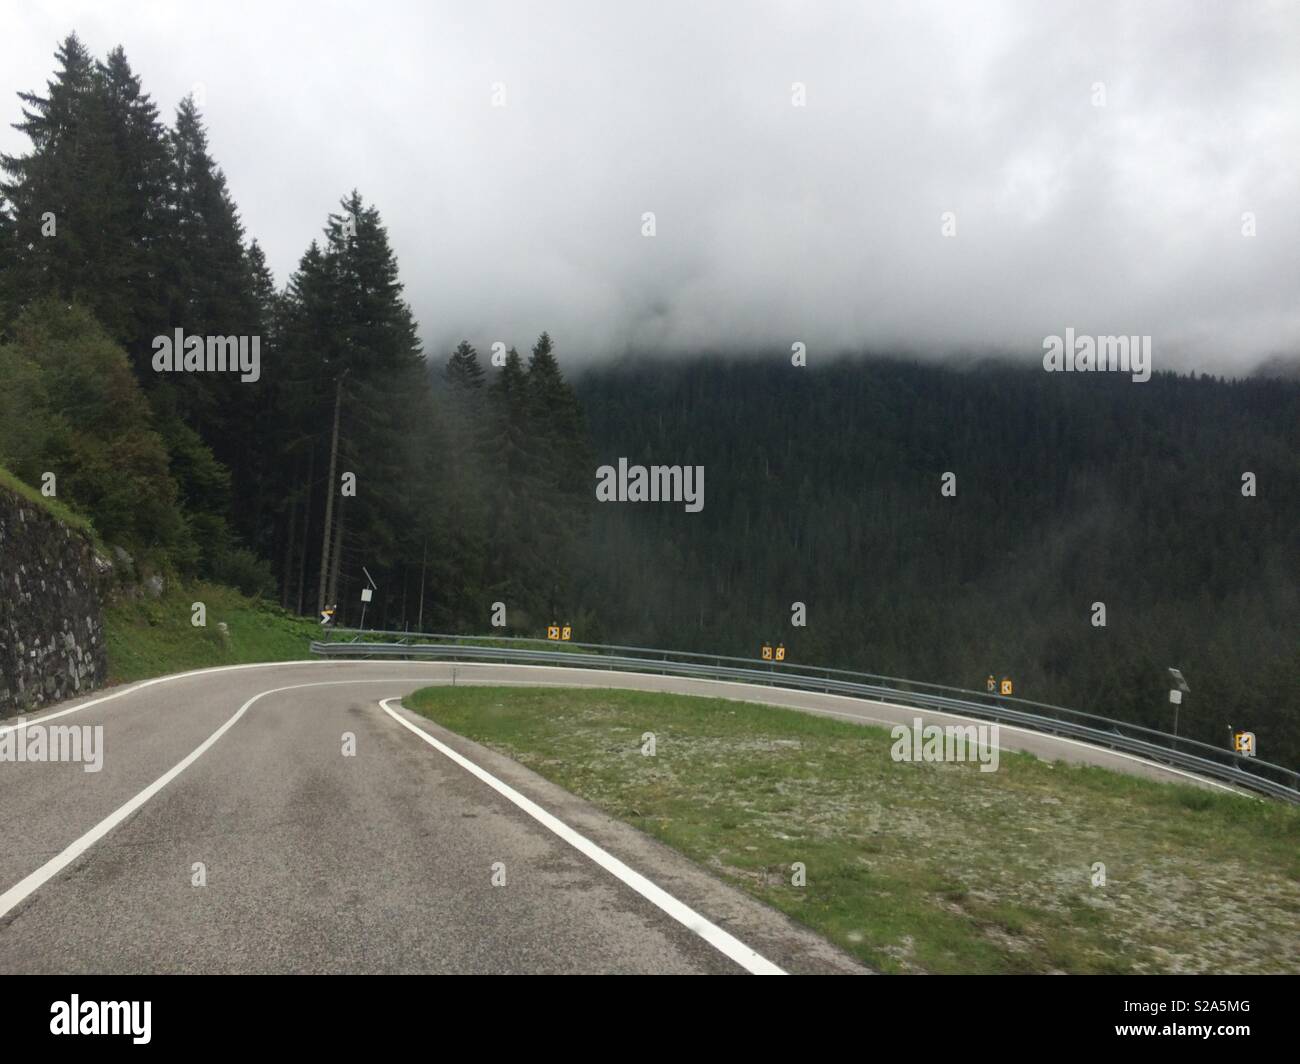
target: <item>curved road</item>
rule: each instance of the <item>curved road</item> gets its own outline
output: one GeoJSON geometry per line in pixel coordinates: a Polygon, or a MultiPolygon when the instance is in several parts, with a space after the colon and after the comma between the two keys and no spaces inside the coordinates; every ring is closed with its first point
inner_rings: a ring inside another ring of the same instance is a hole
{"type": "MultiPolygon", "coordinates": [[[[658,675],[519,665],[331,661],[220,668],[152,680],[63,704],[26,720],[26,727],[103,726],[103,763],[99,772],[74,764],[0,762],[0,972],[860,972],[856,962],[773,910],[714,879],[699,867],[521,767],[390,703],[424,685],[449,682],[634,688],[763,702],[875,723],[951,723],[958,718],[840,696],[658,675]],[[355,755],[343,755],[350,734],[355,755]]],[[[1163,778],[1189,778],[1183,773],[1076,742],[1003,727],[1001,746],[1163,778]]]]}

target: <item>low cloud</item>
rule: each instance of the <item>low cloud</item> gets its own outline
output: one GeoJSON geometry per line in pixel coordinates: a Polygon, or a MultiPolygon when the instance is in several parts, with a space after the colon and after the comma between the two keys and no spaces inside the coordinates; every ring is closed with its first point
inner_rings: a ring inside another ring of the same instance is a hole
{"type": "MultiPolygon", "coordinates": [[[[867,347],[938,353],[997,350],[1040,360],[1043,337],[1064,332],[1153,336],[1155,367],[1243,373],[1265,358],[1300,351],[1295,265],[1300,223],[1293,201],[1300,168],[1300,8],[1282,3],[818,3],[419,3],[368,6],[362,19],[345,5],[52,4],[21,13],[0,48],[0,89],[17,121],[17,91],[43,87],[56,41],[74,27],[97,55],[121,42],[166,116],[195,83],[203,83],[212,149],[282,284],[340,196],[355,186],[384,213],[427,349],[439,356],[461,337],[526,345],[545,327],[570,363],[637,352],[808,346],[810,354],[867,347]],[[643,213],[655,212],[656,236],[642,237],[643,213]],[[792,105],[793,83],[806,85],[806,107],[792,105]],[[944,212],[955,215],[955,236],[943,236],[944,212]]],[[[25,151],[23,137],[6,129],[0,151],[25,151]]]]}

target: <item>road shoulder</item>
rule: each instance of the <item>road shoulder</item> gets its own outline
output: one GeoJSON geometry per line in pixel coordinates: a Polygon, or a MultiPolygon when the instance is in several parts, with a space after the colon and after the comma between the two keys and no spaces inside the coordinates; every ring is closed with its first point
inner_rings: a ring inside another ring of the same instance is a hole
{"type": "Polygon", "coordinates": [[[515,761],[447,729],[395,701],[392,707],[402,718],[459,753],[539,805],[729,933],[792,974],[872,974],[855,959],[785,915],[725,883],[683,855],[549,781],[515,761]]]}

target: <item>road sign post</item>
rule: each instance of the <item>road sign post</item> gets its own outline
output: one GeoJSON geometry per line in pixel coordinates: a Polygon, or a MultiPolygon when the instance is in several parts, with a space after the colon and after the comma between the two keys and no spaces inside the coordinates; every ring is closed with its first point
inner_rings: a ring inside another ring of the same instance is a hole
{"type": "Polygon", "coordinates": [[[1173,735],[1175,742],[1175,748],[1178,734],[1179,713],[1184,694],[1190,693],[1190,689],[1180,669],[1175,667],[1170,667],[1166,670],[1175,686],[1170,690],[1169,701],[1174,707],[1174,720],[1173,735]]]}

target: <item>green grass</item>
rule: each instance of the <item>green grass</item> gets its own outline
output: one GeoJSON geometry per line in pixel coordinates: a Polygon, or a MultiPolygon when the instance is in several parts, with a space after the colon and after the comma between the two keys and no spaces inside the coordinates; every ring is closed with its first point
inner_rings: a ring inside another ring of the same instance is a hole
{"type": "Polygon", "coordinates": [[[260,600],[251,599],[230,588],[209,584],[198,584],[182,587],[170,585],[162,597],[121,600],[105,608],[110,683],[127,682],[190,669],[229,664],[307,659],[309,641],[318,636],[319,627],[309,619],[298,617],[260,600]],[[191,622],[193,602],[202,602],[206,607],[206,627],[194,627],[191,622]],[[229,634],[222,635],[217,623],[226,622],[229,634]]]}
{"type": "Polygon", "coordinates": [[[55,498],[48,498],[42,495],[40,491],[20,479],[4,467],[0,465],[0,487],[7,488],[16,494],[40,507],[66,525],[88,534],[98,543],[96,534],[90,521],[55,498]]]}
{"type": "Polygon", "coordinates": [[[998,772],[980,773],[976,764],[895,764],[888,731],[760,705],[640,692],[436,686],[415,693],[406,704],[458,733],[484,743],[674,847],[719,875],[803,922],[877,969],[890,972],[997,973],[1300,972],[1300,809],[1003,752],[998,772]],[[793,863],[806,865],[806,887],[791,885],[793,863]],[[1091,886],[1093,863],[1106,865],[1106,886],[1091,886]],[[640,753],[645,731],[656,734],[656,756],[640,753]]]}
{"type": "MultiPolygon", "coordinates": [[[[319,637],[319,627],[309,619],[299,618],[262,601],[251,599],[230,588],[209,584],[178,586],[173,581],[162,598],[123,598],[104,609],[109,662],[109,683],[127,682],[195,668],[227,664],[303,659],[309,657],[308,642],[319,637]],[[191,625],[192,603],[202,601],[207,607],[206,628],[191,625]],[[223,636],[216,625],[225,621],[229,633],[223,636]]],[[[8,489],[46,511],[66,525],[87,534],[100,552],[107,554],[90,521],[56,499],[49,499],[0,465],[0,489],[8,489]]]]}

